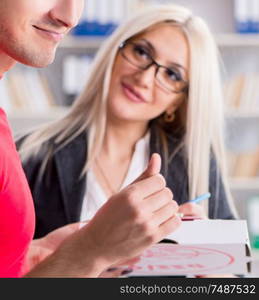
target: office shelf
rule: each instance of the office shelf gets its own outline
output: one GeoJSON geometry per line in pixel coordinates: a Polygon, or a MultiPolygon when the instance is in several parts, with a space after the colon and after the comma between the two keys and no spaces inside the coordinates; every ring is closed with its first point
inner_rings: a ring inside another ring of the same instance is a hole
{"type": "Polygon", "coordinates": [[[227,33],[220,33],[222,34],[218,34],[215,36],[218,46],[221,47],[259,47],[259,34],[247,34],[227,33]]]}
{"type": "Polygon", "coordinates": [[[230,186],[232,190],[237,190],[235,191],[242,190],[247,190],[252,191],[250,190],[258,191],[259,193],[259,177],[243,178],[233,178],[233,177],[229,179],[230,183],[230,186]]]}
{"type": "Polygon", "coordinates": [[[230,119],[232,118],[235,119],[259,119],[259,108],[257,109],[242,110],[236,109],[228,109],[226,112],[226,117],[230,119]]]}
{"type": "Polygon", "coordinates": [[[105,37],[83,36],[74,36],[70,35],[65,38],[62,43],[61,43],[59,48],[64,49],[68,49],[66,50],[72,49],[70,50],[77,49],[98,49],[105,39],[105,37]]]}

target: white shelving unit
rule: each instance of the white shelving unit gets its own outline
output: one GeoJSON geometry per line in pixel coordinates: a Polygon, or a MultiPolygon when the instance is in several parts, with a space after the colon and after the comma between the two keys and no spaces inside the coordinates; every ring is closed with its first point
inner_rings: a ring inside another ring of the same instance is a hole
{"type": "MultiPolygon", "coordinates": [[[[219,47],[259,47],[259,34],[247,34],[227,33],[215,33],[215,39],[219,47]]],[[[98,49],[102,43],[106,39],[101,37],[83,37],[67,36],[63,41],[60,46],[60,48],[68,49],[72,50],[76,48],[81,49],[85,49],[89,48],[98,49]]]]}

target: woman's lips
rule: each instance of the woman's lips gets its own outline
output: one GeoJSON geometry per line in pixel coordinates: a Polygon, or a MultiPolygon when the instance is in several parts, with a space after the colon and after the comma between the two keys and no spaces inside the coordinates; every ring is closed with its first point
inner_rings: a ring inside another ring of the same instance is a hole
{"type": "Polygon", "coordinates": [[[136,103],[143,103],[147,102],[144,98],[129,85],[125,83],[122,83],[122,86],[124,94],[128,97],[127,98],[136,103]]]}

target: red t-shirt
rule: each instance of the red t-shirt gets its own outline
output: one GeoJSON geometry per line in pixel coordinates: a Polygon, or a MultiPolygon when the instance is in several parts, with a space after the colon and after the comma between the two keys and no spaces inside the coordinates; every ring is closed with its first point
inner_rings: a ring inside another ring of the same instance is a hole
{"type": "Polygon", "coordinates": [[[33,203],[31,193],[25,176],[20,161],[4,111],[0,107],[0,277],[20,277],[22,274],[22,269],[26,252],[33,236],[35,223],[35,217],[33,203]]]}

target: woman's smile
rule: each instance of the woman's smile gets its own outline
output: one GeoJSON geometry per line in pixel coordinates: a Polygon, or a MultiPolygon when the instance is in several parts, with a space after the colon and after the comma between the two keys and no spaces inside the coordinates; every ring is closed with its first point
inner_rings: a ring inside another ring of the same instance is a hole
{"type": "Polygon", "coordinates": [[[127,83],[123,82],[121,83],[122,89],[127,98],[131,101],[137,103],[147,103],[146,99],[137,91],[130,85],[127,83]]]}

